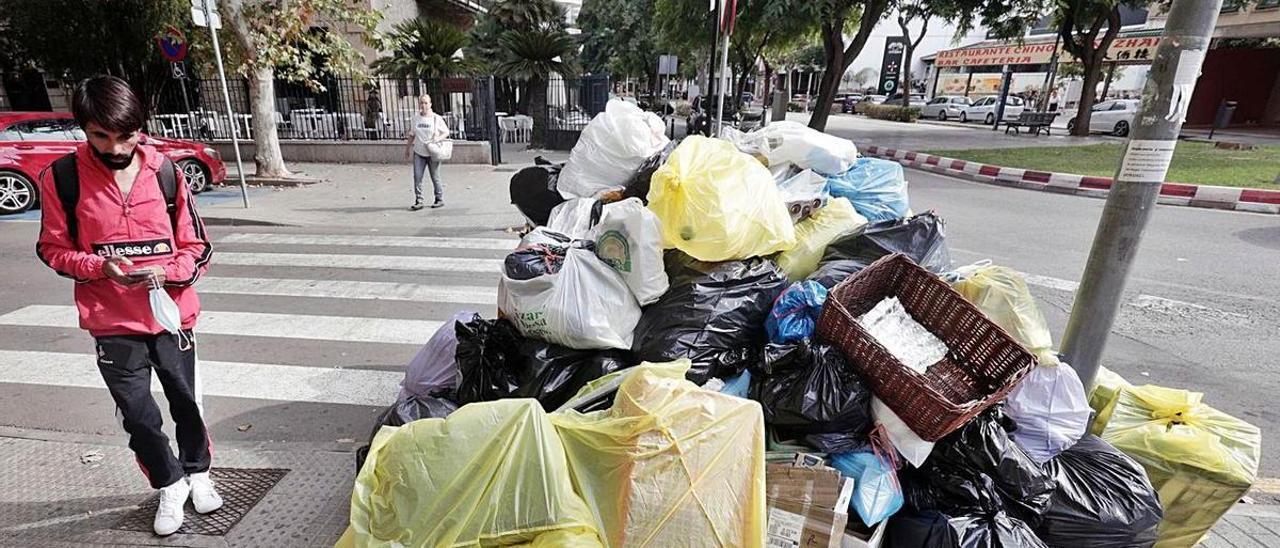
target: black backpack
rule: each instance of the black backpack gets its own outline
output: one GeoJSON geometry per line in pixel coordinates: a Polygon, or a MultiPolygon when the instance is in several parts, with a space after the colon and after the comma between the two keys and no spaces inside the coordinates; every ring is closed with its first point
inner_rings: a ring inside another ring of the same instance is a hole
{"type": "MultiPolygon", "coordinates": [[[[80,184],[75,152],[57,159],[51,166],[56,191],[64,213],[70,242],[74,246],[78,246],[78,220],[76,216],[76,206],[79,202],[80,184]]],[[[171,226],[176,237],[177,217],[176,196],[178,191],[176,167],[166,156],[157,174],[157,179],[166,203],[166,208],[170,218],[171,226]]]]}

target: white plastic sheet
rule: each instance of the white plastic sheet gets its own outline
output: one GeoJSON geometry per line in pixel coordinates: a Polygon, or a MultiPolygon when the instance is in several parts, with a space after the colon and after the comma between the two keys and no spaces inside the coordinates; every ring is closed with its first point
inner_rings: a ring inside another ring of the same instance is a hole
{"type": "Polygon", "coordinates": [[[642,111],[638,106],[621,100],[609,100],[605,110],[590,121],[582,133],[558,179],[557,189],[565,198],[582,197],[594,197],[605,191],[622,188],[646,160],[665,146],[670,141],[666,136],[664,123],[656,114],[642,111]]]}
{"type": "Polygon", "coordinates": [[[934,442],[925,441],[918,435],[894,412],[882,401],[877,397],[872,397],[872,414],[877,423],[884,427],[891,443],[904,458],[914,466],[918,468],[922,466],[934,448],[934,442]]]}
{"type": "Polygon", "coordinates": [[[913,319],[896,297],[889,297],[884,299],[857,320],[867,331],[897,359],[909,368],[923,374],[932,365],[942,360],[948,351],[946,344],[913,319]]]}
{"type": "Polygon", "coordinates": [[[759,130],[748,133],[722,131],[721,137],[734,143],[740,151],[766,159],[769,166],[790,163],[803,169],[807,168],[828,176],[840,174],[848,170],[858,158],[856,146],[850,141],[815,130],[796,122],[778,120],[759,130]]]}
{"type": "Polygon", "coordinates": [[[1014,440],[1031,457],[1042,464],[1076,443],[1085,434],[1091,411],[1083,385],[1073,368],[1066,364],[1054,365],[1038,365],[1026,375],[1008,396],[1006,410],[1018,427],[1013,433],[1014,440]]]}
{"type": "Polygon", "coordinates": [[[542,275],[528,280],[514,280],[504,274],[499,283],[499,312],[514,323],[523,335],[577,349],[631,348],[634,329],[641,315],[640,307],[620,275],[589,251],[572,247],[567,252],[563,265],[558,273],[542,275]]]}

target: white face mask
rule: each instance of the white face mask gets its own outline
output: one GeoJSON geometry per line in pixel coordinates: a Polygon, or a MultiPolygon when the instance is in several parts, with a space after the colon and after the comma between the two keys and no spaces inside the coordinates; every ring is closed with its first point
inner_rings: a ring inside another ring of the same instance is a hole
{"type": "Polygon", "coordinates": [[[168,332],[175,335],[179,338],[179,349],[183,351],[191,349],[191,342],[182,330],[182,322],[180,309],[176,303],[163,287],[153,277],[149,294],[150,307],[156,322],[168,332]]]}

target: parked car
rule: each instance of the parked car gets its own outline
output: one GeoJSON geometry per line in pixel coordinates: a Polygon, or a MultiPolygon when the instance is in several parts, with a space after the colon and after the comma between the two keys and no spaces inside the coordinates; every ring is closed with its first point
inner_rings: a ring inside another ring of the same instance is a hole
{"type": "Polygon", "coordinates": [[[867,95],[854,104],[853,111],[854,113],[858,113],[861,107],[868,104],[880,104],[888,97],[884,95],[867,95]]]}
{"type": "MultiPolygon", "coordinates": [[[[923,107],[926,103],[924,96],[920,94],[911,94],[909,99],[908,106],[919,107],[917,108],[923,107]]],[[[902,93],[894,94],[884,99],[881,104],[890,105],[902,105],[902,93]]]]}
{"type": "MultiPolygon", "coordinates": [[[[959,118],[961,122],[967,122],[975,120],[981,121],[985,124],[990,125],[995,123],[996,110],[999,104],[999,96],[988,96],[978,100],[968,107],[961,110],[959,118]]],[[[1021,98],[1010,95],[1007,99],[1003,117],[1004,121],[1017,119],[1026,106],[1021,98]]]]}
{"type": "Polygon", "coordinates": [[[856,103],[863,99],[863,94],[859,93],[852,93],[850,94],[846,94],[838,104],[840,112],[848,114],[854,113],[856,103]]]}
{"type": "MultiPolygon", "coordinates": [[[[0,112],[0,214],[21,213],[39,204],[36,177],[56,159],[73,151],[86,137],[69,113],[47,112],[0,112]]],[[[226,180],[226,169],[217,151],[205,144],[143,135],[141,142],[153,146],[168,157],[181,169],[192,193],[204,191],[212,184],[226,180]]]]}
{"type": "MultiPolygon", "coordinates": [[[[1100,102],[1094,105],[1091,110],[1089,132],[1102,132],[1123,137],[1129,134],[1140,101],[1131,99],[1120,99],[1100,102]]],[[[1068,132],[1074,131],[1076,124],[1076,118],[1071,118],[1067,123],[1068,132]]]]}
{"type": "Polygon", "coordinates": [[[941,121],[945,121],[951,118],[958,118],[962,110],[972,105],[971,99],[963,96],[939,96],[934,98],[921,107],[921,117],[926,118],[935,118],[941,121]]]}

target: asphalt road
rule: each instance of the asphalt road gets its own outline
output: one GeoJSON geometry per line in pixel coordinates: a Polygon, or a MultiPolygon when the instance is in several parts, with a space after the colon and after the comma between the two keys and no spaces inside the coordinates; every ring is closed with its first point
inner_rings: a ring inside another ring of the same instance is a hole
{"type": "MultiPolygon", "coordinates": [[[[202,286],[205,315],[200,358],[228,378],[212,385],[207,404],[213,438],[221,441],[298,443],[306,447],[346,445],[366,437],[379,406],[393,400],[400,370],[438,323],[463,308],[491,314],[501,248],[512,243],[487,227],[436,234],[419,227],[364,229],[337,227],[278,228],[256,227],[210,227],[217,249],[213,268],[202,286]],[[402,260],[418,265],[404,269],[394,266],[402,260]],[[435,241],[421,236],[463,236],[435,241]]],[[[1158,205],[1142,247],[1120,318],[1105,353],[1106,365],[1136,383],[1152,383],[1203,391],[1209,404],[1262,426],[1265,437],[1280,430],[1272,397],[1280,388],[1280,313],[1280,217],[1158,205]]],[[[7,287],[0,294],[0,426],[99,434],[118,433],[109,398],[97,385],[89,337],[67,321],[71,284],[48,271],[32,254],[38,225],[30,222],[0,222],[0,259],[5,265],[7,287]]],[[[1033,275],[1033,288],[1057,337],[1065,324],[1071,301],[1071,283],[1080,279],[1103,200],[976,184],[925,172],[908,171],[913,209],[937,211],[946,221],[948,239],[958,264],[986,258],[1033,275]]],[[[1263,476],[1280,476],[1280,459],[1265,439],[1263,476]]]]}

